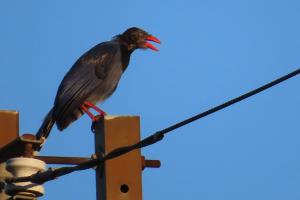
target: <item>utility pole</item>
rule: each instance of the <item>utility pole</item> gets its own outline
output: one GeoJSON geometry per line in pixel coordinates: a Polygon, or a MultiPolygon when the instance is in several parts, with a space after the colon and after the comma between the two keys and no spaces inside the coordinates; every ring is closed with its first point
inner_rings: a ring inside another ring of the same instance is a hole
{"type": "MultiPolygon", "coordinates": [[[[19,135],[18,113],[14,111],[0,111],[0,200],[17,199],[22,200],[29,199],[34,200],[43,195],[44,195],[44,189],[42,185],[30,182],[5,183],[5,179],[12,176],[17,177],[26,177],[46,169],[46,164],[65,164],[76,165],[90,160],[97,156],[101,156],[117,148],[131,145],[140,141],[140,121],[138,116],[109,116],[101,117],[93,124],[95,141],[95,153],[92,158],[84,157],[68,157],[46,156],[40,156],[34,155],[34,150],[41,145],[43,141],[36,139],[35,135],[27,134],[19,135]]],[[[113,159],[105,161],[103,165],[96,167],[96,174],[97,200],[142,200],[142,170],[146,167],[156,168],[160,166],[160,161],[156,160],[147,160],[142,156],[139,149],[133,151],[113,159]]]]}

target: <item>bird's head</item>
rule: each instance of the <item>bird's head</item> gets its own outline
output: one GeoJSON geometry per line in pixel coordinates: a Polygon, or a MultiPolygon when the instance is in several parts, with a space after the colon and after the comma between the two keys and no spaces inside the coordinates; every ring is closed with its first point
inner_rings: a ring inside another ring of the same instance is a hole
{"type": "Polygon", "coordinates": [[[135,27],[134,27],[127,29],[125,32],[120,35],[117,36],[117,38],[123,42],[127,47],[129,51],[132,51],[136,49],[147,49],[149,48],[155,51],[158,51],[158,49],[150,43],[148,42],[150,41],[158,43],[160,43],[160,40],[143,30],[135,27]]]}

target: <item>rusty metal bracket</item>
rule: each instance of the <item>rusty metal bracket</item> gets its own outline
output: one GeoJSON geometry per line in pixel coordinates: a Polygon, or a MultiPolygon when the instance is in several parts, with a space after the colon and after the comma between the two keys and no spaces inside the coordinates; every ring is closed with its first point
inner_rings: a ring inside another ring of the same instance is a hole
{"type": "Polygon", "coordinates": [[[150,160],[145,158],[145,156],[141,156],[142,162],[142,170],[144,170],[146,168],[160,168],[161,164],[160,160],[150,160]]]}

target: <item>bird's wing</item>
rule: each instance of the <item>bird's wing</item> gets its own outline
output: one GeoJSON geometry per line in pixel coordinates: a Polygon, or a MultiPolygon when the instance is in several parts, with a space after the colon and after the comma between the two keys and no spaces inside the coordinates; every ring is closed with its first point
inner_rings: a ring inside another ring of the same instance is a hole
{"type": "Polygon", "coordinates": [[[94,47],[79,58],[69,71],[65,76],[59,87],[56,97],[54,105],[54,116],[56,121],[60,121],[67,117],[74,112],[75,109],[79,108],[90,95],[94,92],[97,87],[101,86],[101,84],[111,69],[113,64],[115,65],[116,56],[120,53],[118,44],[111,42],[105,42],[107,43],[102,43],[94,47]]]}

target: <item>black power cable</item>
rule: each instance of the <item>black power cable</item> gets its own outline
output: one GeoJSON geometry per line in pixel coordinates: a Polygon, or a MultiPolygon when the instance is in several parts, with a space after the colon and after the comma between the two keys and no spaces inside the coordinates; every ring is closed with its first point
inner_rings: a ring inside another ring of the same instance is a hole
{"type": "Polygon", "coordinates": [[[40,184],[54,179],[61,176],[77,171],[88,169],[102,164],[107,160],[120,156],[129,152],[133,150],[145,147],[153,144],[163,139],[164,135],[169,132],[188,124],[194,121],[216,112],[232,105],[243,100],[261,92],[274,86],[278,84],[299,74],[300,72],[300,68],[294,71],[273,81],[240,96],[208,110],[185,120],[168,127],[162,130],[158,131],[146,138],[135,144],[115,149],[104,156],[99,158],[88,161],[72,167],[64,167],[56,169],[51,169],[51,168],[44,172],[40,172],[26,177],[17,177],[7,178],[6,181],[7,183],[20,182],[24,182],[28,181],[40,184]]]}

